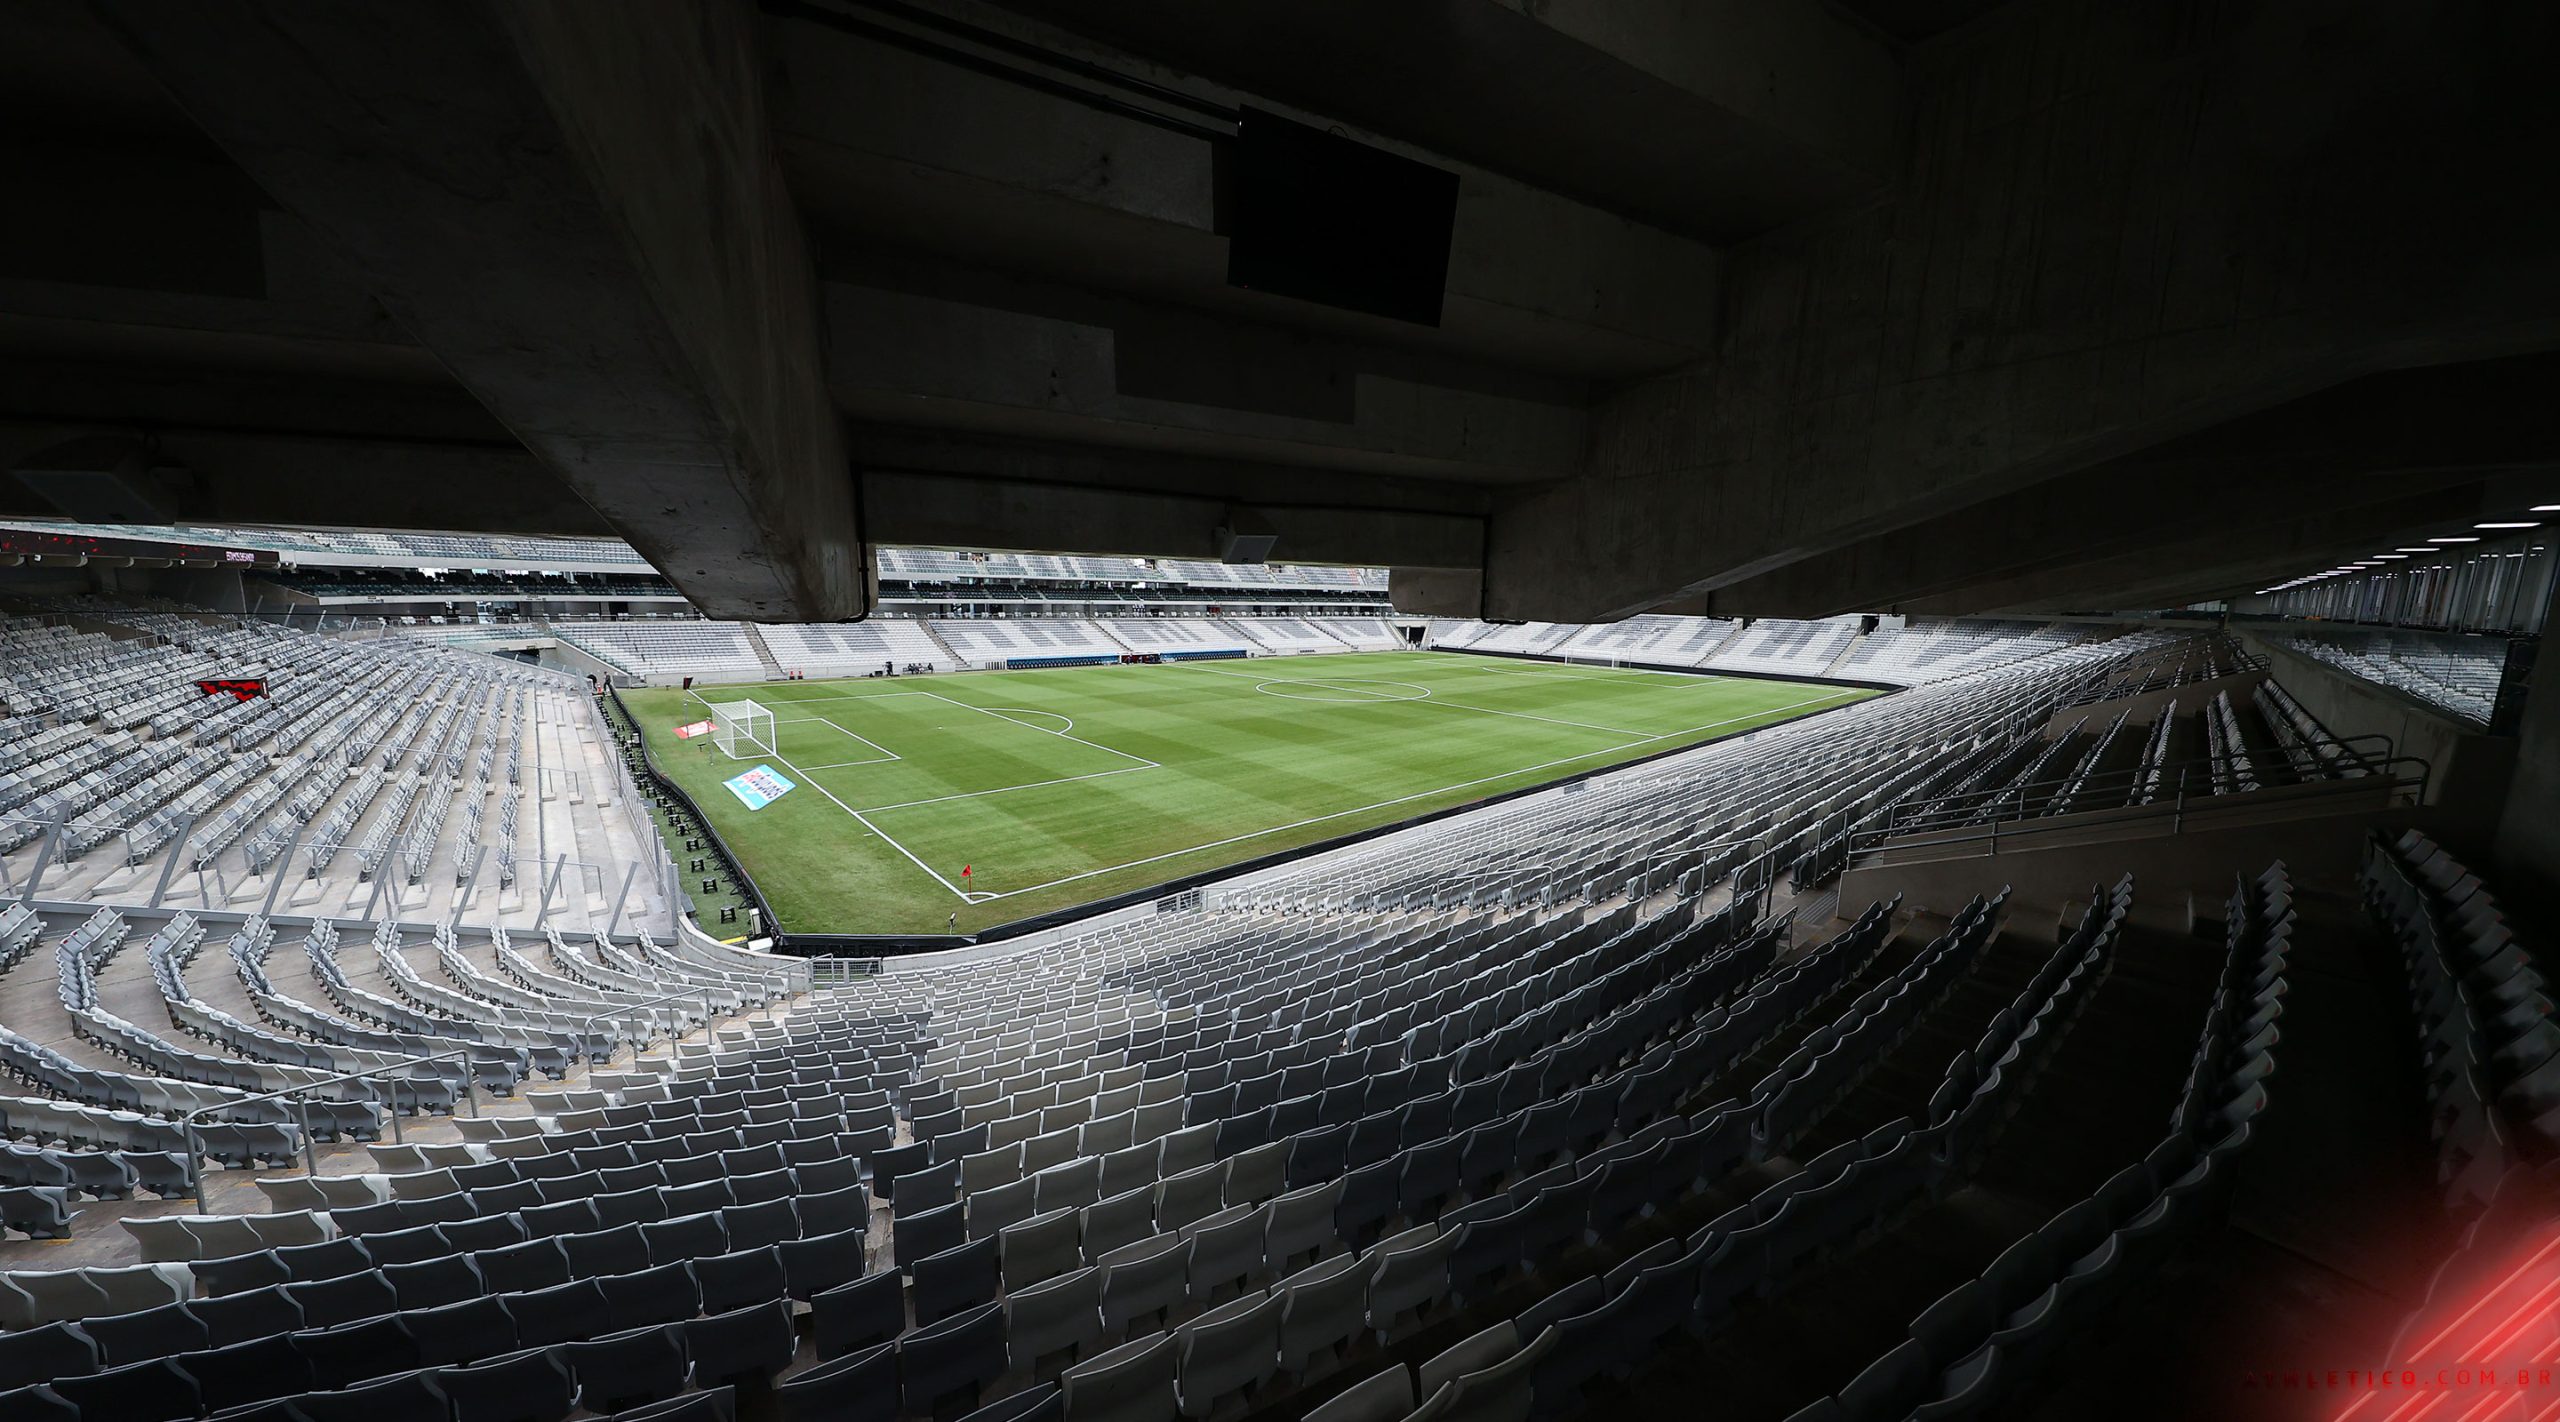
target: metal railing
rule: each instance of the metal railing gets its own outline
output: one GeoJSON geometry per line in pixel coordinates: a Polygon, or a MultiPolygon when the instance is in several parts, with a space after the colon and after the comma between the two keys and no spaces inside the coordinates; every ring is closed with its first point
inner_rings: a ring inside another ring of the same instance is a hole
{"type": "MultiPolygon", "coordinates": [[[[2340,797],[2378,795],[2395,804],[2422,804],[2431,769],[2426,760],[2396,755],[2369,763],[2369,773],[2214,793],[2210,779],[2191,780],[2192,762],[2141,801],[2122,793],[2061,813],[2044,813],[2040,808],[2069,781],[2050,781],[1896,807],[1883,825],[1853,832],[1851,856],[1891,847],[1893,841],[1924,835],[1927,847],[1983,842],[1985,856],[1998,855],[2002,843],[2104,827],[2149,824],[2165,820],[2171,833],[2232,817],[2265,813],[2270,807],[2312,805],[2340,797]]],[[[2093,778],[2116,782],[2125,773],[2093,778]]]]}
{"type": "MultiPolygon", "coordinates": [[[[1416,895],[1436,901],[1444,892],[1474,893],[1476,885],[1505,883],[1525,875],[1579,872],[1582,882],[1619,884],[1641,876],[1650,882],[1657,862],[1697,859],[1701,869],[1709,866],[1720,851],[1760,847],[1764,856],[1775,847],[1768,832],[1749,836],[1658,851],[1597,867],[1539,862],[1513,864],[1481,870],[1460,870],[1435,876],[1425,888],[1401,890],[1367,886],[1354,878],[1302,880],[1266,886],[1245,884],[1221,892],[1206,902],[1218,912],[1304,911],[1320,900],[1342,900],[1350,912],[1377,911],[1364,904],[1416,895]]],[[[1579,895],[1573,888],[1558,889],[1551,883],[1530,897],[1541,905],[1579,895]]],[[[1731,867],[1738,869],[1757,862],[1748,858],[1731,867]]]]}
{"type": "MultiPolygon", "coordinates": [[[[717,990],[709,988],[692,988],[629,1004],[615,1010],[598,1013],[581,1020],[578,1029],[579,1044],[584,1051],[589,1035],[589,1028],[598,1023],[616,1021],[649,1008],[681,1001],[701,1000],[705,1007],[704,1023],[706,1028],[718,1017],[715,994],[717,990]]],[[[590,1067],[611,1061],[611,1048],[609,1044],[603,1056],[590,1055],[590,1067]]],[[[646,1049],[649,1038],[632,1044],[635,1058],[646,1049]]],[[[681,1030],[670,1032],[670,1040],[681,1035],[681,1030]]]]}
{"type": "MultiPolygon", "coordinates": [[[[2012,823],[2051,817],[2057,801],[2066,794],[2075,808],[2061,812],[2073,815],[2151,806],[2172,800],[2198,800],[2216,795],[2216,762],[2210,758],[2055,777],[1904,801],[1892,806],[1881,825],[1857,832],[1862,840],[1958,828],[1979,823],[2012,823]]],[[[2348,783],[2368,777],[2414,780],[2422,793],[2430,769],[2423,759],[2394,755],[2388,736],[2370,735],[2310,744],[2279,752],[2261,764],[2265,767],[2283,767],[2301,784],[2348,783]],[[2325,748],[2338,751],[2338,760],[2320,764],[2316,753],[2325,748]],[[2357,773],[2343,776],[2333,773],[2342,764],[2357,773]]],[[[2226,790],[2220,795],[2247,794],[2246,790],[2226,790]]],[[[2256,789],[2288,788],[2261,784],[2256,789]]]]}
{"type": "MultiPolygon", "coordinates": [[[[473,1117],[480,1115],[469,1060],[471,1047],[464,1047],[353,1072],[345,1073],[272,1092],[197,1108],[181,1117],[179,1123],[186,1144],[197,1214],[207,1213],[203,1161],[198,1128],[209,1114],[234,1111],[265,1101],[299,1097],[323,1087],[404,1072],[413,1067],[454,1060],[462,1060],[464,1067],[459,1097],[473,1117]]],[[[316,1142],[311,1127],[307,1100],[298,1102],[306,1175],[318,1176],[316,1142]]],[[[395,1144],[402,1140],[401,1114],[395,1098],[386,1105],[395,1144]]]]}
{"type": "Polygon", "coordinates": [[[2135,667],[2121,668],[2064,697],[2059,709],[2134,697],[2195,683],[2269,669],[2266,659],[2230,643],[2208,649],[2190,643],[2134,655],[2140,675],[2134,676],[2135,667]]]}
{"type": "Polygon", "coordinates": [[[849,986],[857,980],[875,978],[881,976],[881,964],[879,958],[833,957],[819,957],[808,960],[807,991],[813,992],[822,988],[849,986]]]}

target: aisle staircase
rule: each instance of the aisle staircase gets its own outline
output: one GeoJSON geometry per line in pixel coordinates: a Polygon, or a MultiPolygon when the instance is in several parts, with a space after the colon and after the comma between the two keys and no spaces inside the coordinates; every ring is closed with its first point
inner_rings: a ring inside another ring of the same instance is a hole
{"type": "Polygon", "coordinates": [[[1694,659],[1694,665],[1704,668],[1706,663],[1735,645],[1749,631],[1749,625],[1738,621],[1728,626],[1724,635],[1718,638],[1710,645],[1699,652],[1694,659]]]}
{"type": "Polygon", "coordinates": [[[763,666],[766,680],[783,680],[787,672],[763,638],[756,624],[743,621],[740,626],[746,640],[763,666]]]}
{"type": "Polygon", "coordinates": [[[961,656],[941,637],[929,619],[915,617],[916,624],[936,649],[939,661],[950,670],[965,670],[968,665],[967,659],[961,656]]]}
{"type": "Polygon", "coordinates": [[[1836,677],[1844,674],[1842,670],[1848,660],[1874,633],[1862,631],[1848,639],[1835,657],[1826,663],[1819,675],[1827,677],[1836,677]]]}

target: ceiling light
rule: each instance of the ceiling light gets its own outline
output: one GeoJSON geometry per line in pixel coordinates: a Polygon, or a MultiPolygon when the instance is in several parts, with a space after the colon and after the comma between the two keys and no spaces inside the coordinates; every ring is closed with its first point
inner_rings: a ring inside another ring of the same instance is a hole
{"type": "Polygon", "coordinates": [[[2407,555],[2403,553],[2379,553],[2372,556],[2377,560],[2405,560],[2407,555]]]}
{"type": "Polygon", "coordinates": [[[2475,529],[2493,530],[2532,529],[2540,526],[2538,522],[2526,521],[2493,521],[2475,523],[2475,529]]]}
{"type": "Polygon", "coordinates": [[[2438,551],[2430,547],[2418,546],[2402,547],[2397,550],[2403,553],[2430,553],[2438,551]]]}
{"type": "Polygon", "coordinates": [[[2473,536],[2446,536],[2430,538],[2428,542],[2432,544],[2455,544],[2478,543],[2480,539],[2473,536]]]}
{"type": "Polygon", "coordinates": [[[2560,504],[2534,505],[2530,511],[2540,513],[2560,512],[2560,504]]]}

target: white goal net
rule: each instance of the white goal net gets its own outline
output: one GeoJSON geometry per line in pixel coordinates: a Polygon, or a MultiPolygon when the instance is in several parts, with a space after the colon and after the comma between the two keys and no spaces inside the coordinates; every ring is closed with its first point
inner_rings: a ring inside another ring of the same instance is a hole
{"type": "Polygon", "coordinates": [[[733,759],[743,759],[758,755],[778,757],[774,736],[775,719],[771,710],[752,700],[711,704],[714,725],[714,743],[721,752],[733,759]]]}

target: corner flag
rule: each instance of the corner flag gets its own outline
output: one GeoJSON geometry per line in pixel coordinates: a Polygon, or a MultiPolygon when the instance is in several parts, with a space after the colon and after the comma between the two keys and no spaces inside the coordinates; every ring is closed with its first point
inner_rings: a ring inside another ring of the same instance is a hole
{"type": "Polygon", "coordinates": [[[961,874],[965,878],[971,876],[971,866],[964,864],[961,874]]]}

